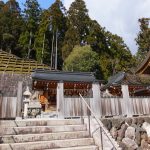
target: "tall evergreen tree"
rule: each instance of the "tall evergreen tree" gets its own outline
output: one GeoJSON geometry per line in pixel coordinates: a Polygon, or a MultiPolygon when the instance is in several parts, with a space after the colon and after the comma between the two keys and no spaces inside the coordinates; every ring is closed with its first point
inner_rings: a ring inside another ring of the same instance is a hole
{"type": "Polygon", "coordinates": [[[66,29],[66,24],[65,9],[61,1],[60,0],[56,0],[54,4],[53,3],[49,9],[44,11],[42,17],[38,31],[37,38],[36,36],[36,41],[37,57],[38,61],[48,63],[50,64],[51,62],[51,67],[57,69],[57,68],[60,69],[62,68],[62,54],[61,50],[62,46],[62,42],[63,42],[66,29]],[[58,56],[57,58],[55,57],[58,56]]]}
{"type": "Polygon", "coordinates": [[[25,4],[24,7],[25,5],[24,13],[24,17],[26,24],[26,28],[23,33],[22,32],[19,42],[20,40],[20,45],[25,45],[24,49],[24,53],[26,53],[26,57],[29,59],[30,58],[35,58],[35,56],[33,55],[32,57],[31,52],[35,54],[34,44],[36,32],[38,28],[40,20],[41,13],[41,9],[39,4],[37,0],[26,0],[25,4]],[[29,37],[28,41],[24,40],[28,38],[29,37]],[[28,43],[23,43],[26,42],[28,43]]]}
{"type": "Polygon", "coordinates": [[[99,23],[95,20],[89,20],[88,31],[87,38],[86,36],[87,42],[87,44],[91,45],[92,49],[99,54],[103,54],[102,53],[107,51],[107,43],[105,33],[105,29],[101,27],[99,23]]]}
{"type": "Polygon", "coordinates": [[[85,2],[82,0],[75,0],[71,5],[68,12],[68,19],[67,23],[68,29],[65,36],[65,39],[63,47],[63,59],[67,58],[69,54],[72,50],[75,45],[85,45],[87,43],[86,38],[86,37],[88,33],[88,28],[89,20],[88,11],[86,7],[85,2]]]}
{"type": "Polygon", "coordinates": [[[46,63],[50,65],[50,48],[51,42],[50,44],[51,36],[49,29],[50,25],[50,19],[49,21],[50,15],[50,14],[48,10],[44,10],[41,16],[41,21],[39,25],[39,26],[35,40],[36,56],[37,61],[42,63],[46,63]]]}
{"type": "Polygon", "coordinates": [[[19,3],[14,0],[10,0],[6,2],[6,4],[3,3],[1,6],[0,16],[0,28],[1,36],[0,34],[1,42],[1,48],[4,50],[11,52],[15,54],[18,54],[18,40],[23,28],[23,20],[21,14],[21,10],[19,6],[19,3]]]}
{"type": "Polygon", "coordinates": [[[132,55],[129,49],[120,36],[112,34],[113,33],[107,32],[106,33],[105,37],[106,35],[107,44],[108,48],[107,53],[109,55],[109,59],[108,60],[110,61],[111,67],[110,71],[113,73],[110,75],[117,73],[119,71],[129,71],[130,68],[133,67],[133,63],[134,64],[132,55]]]}
{"type": "Polygon", "coordinates": [[[150,49],[150,27],[149,29],[150,22],[150,18],[141,18],[140,20],[139,18],[140,27],[140,31],[137,38],[136,37],[136,41],[138,46],[137,58],[138,62],[142,60],[143,60],[143,59],[146,55],[147,53],[150,49]]]}
{"type": "Polygon", "coordinates": [[[49,8],[50,14],[50,29],[52,36],[52,40],[51,44],[52,42],[51,49],[51,67],[57,69],[57,68],[60,69],[62,68],[62,43],[63,43],[66,30],[66,10],[61,1],[60,0],[56,0],[54,4],[51,4],[53,5],[49,8]]]}

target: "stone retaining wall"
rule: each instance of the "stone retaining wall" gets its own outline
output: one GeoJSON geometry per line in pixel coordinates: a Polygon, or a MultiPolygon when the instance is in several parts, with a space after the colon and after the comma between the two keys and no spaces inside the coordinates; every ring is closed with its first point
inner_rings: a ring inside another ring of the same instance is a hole
{"type": "Polygon", "coordinates": [[[150,149],[150,117],[134,117],[128,118],[120,117],[118,118],[108,118],[102,119],[102,121],[107,129],[109,130],[112,136],[119,144],[122,148],[124,150],[146,150],[150,149]]]}

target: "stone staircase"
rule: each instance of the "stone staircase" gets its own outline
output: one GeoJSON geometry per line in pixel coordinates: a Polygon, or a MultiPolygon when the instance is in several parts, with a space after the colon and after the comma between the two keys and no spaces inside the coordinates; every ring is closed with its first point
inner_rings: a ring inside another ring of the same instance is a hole
{"type": "Polygon", "coordinates": [[[0,150],[98,150],[99,148],[95,144],[93,138],[89,137],[89,134],[87,130],[87,126],[84,124],[82,124],[80,119],[67,119],[63,120],[51,119],[47,120],[41,119],[27,119],[29,120],[8,121],[0,121],[0,135],[1,139],[0,150]]]}

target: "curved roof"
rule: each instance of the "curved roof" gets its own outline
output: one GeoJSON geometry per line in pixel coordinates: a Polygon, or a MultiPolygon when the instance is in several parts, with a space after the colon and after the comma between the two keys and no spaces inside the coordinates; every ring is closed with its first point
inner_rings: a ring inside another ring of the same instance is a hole
{"type": "Polygon", "coordinates": [[[150,74],[150,65],[149,67],[150,59],[150,51],[149,51],[145,59],[144,60],[139,66],[136,71],[136,74],[150,74]]]}
{"type": "Polygon", "coordinates": [[[101,87],[101,90],[104,90],[110,87],[111,86],[116,86],[124,84],[129,85],[139,85],[143,84],[141,80],[141,78],[140,78],[136,75],[131,75],[124,72],[120,72],[116,74],[115,75],[110,77],[107,84],[101,87]]]}
{"type": "Polygon", "coordinates": [[[97,81],[94,76],[93,73],[87,72],[70,72],[56,71],[40,70],[34,70],[36,71],[32,73],[32,78],[35,80],[46,80],[61,81],[66,81],[70,82],[68,81],[75,82],[92,82],[97,81]]]}
{"type": "Polygon", "coordinates": [[[49,66],[45,65],[46,64],[41,64],[34,60],[28,60],[22,59],[12,54],[10,54],[4,51],[0,50],[0,72],[12,73],[21,74],[29,74],[31,73],[33,69],[49,69],[49,66]]]}

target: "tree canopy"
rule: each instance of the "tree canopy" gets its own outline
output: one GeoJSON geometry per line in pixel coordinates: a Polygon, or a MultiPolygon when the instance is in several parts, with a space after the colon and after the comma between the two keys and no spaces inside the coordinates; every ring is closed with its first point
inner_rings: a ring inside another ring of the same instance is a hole
{"type": "Polygon", "coordinates": [[[94,71],[96,65],[97,67],[99,58],[97,53],[91,50],[93,49],[89,46],[75,46],[73,50],[69,56],[67,58],[64,63],[64,70],[71,71],[81,71],[85,72],[92,71],[90,72],[94,71]]]}
{"type": "Polygon", "coordinates": [[[138,62],[144,59],[147,53],[150,49],[150,27],[149,29],[150,22],[150,18],[141,18],[140,20],[139,18],[140,27],[140,31],[136,39],[137,44],[138,46],[137,59],[138,61],[136,62],[138,62]]]}
{"type": "MultiPolygon", "coordinates": [[[[41,63],[47,64],[53,69],[59,70],[66,69],[64,70],[85,71],[92,71],[96,72],[97,77],[103,79],[107,79],[111,75],[120,71],[129,71],[134,65],[134,60],[132,55],[129,49],[121,37],[110,32],[106,30],[106,28],[101,26],[96,20],[92,20],[90,17],[84,0],[76,0],[72,3],[67,11],[60,0],[56,0],[48,9],[41,9],[38,0],[26,0],[24,6],[24,10],[21,9],[17,0],[9,0],[5,3],[0,0],[0,48],[6,51],[16,55],[23,58],[30,59],[34,59],[41,63]]],[[[141,31],[137,39],[137,43],[139,44],[139,53],[140,53],[146,50],[147,52],[149,45],[149,30],[146,23],[142,22],[141,27],[141,31]]]]}

